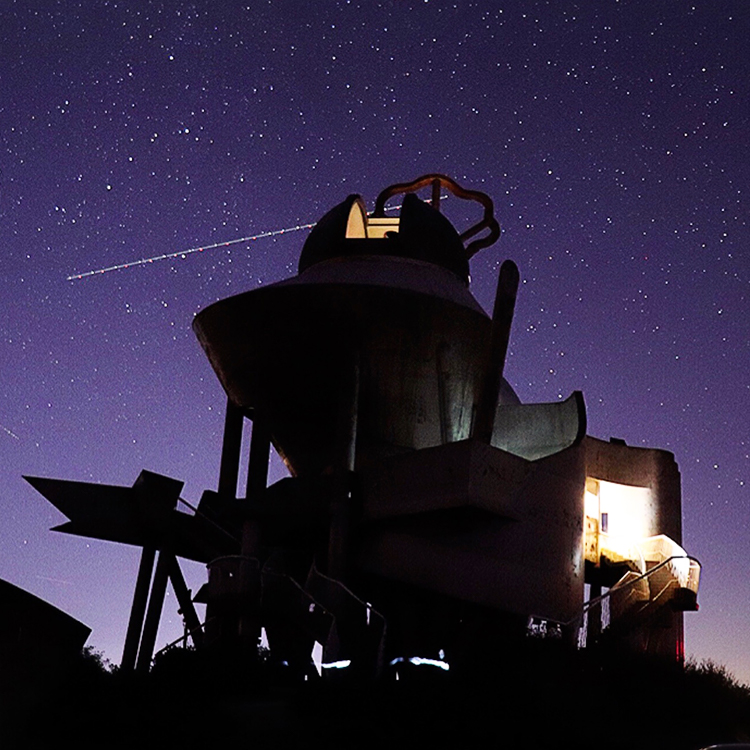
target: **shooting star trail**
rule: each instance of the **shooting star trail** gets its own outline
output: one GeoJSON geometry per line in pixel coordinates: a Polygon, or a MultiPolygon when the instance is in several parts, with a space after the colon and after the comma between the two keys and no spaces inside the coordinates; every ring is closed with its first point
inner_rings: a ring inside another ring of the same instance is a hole
{"type": "Polygon", "coordinates": [[[137,260],[89,271],[78,274],[73,274],[66,277],[66,281],[73,281],[118,270],[122,270],[159,261],[176,258],[182,258],[188,255],[214,249],[253,241],[312,228],[316,222],[285,228],[262,232],[255,235],[174,252],[137,260]]]}
{"type": "Polygon", "coordinates": [[[0,424],[0,429],[1,429],[7,434],[13,438],[20,441],[20,437],[8,428],[3,425],[0,424]]]}
{"type": "MultiPolygon", "coordinates": [[[[188,255],[248,242],[309,229],[315,226],[317,221],[290,227],[262,232],[254,235],[197,247],[165,254],[159,255],[101,268],[67,276],[65,281],[74,281],[89,277],[170,259],[183,258],[188,255]]],[[[386,207],[385,211],[400,210],[402,204],[386,207]]],[[[440,200],[444,200],[447,196],[440,196],[440,200]]]]}

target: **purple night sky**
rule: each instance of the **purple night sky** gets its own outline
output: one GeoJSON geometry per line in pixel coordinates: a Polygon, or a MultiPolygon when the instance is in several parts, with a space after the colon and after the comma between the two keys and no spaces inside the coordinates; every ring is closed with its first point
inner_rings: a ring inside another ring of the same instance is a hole
{"type": "MultiPolygon", "coordinates": [[[[750,264],[746,198],[748,190],[750,7],[746,0],[560,2],[409,0],[382,2],[58,2],[3,2],[0,19],[0,236],[3,246],[0,404],[0,576],[68,611],[94,629],[88,642],[119,663],[138,561],[136,549],[48,532],[65,519],[20,477],[25,474],[130,485],[143,467],[186,481],[183,497],[192,503],[217,483],[225,397],[189,326],[196,311],[221,298],[294,274],[305,230],[74,280],[65,277],[91,270],[313,222],[352,191],[362,193],[370,208],[383,186],[441,171],[493,197],[503,230],[501,241],[472,260],[472,292],[490,310],[498,265],[506,257],[516,261],[523,277],[505,374],[523,401],[554,401],[579,388],[586,398],[590,434],[674,451],[683,476],[684,546],[703,563],[699,614],[686,614],[688,654],[721,662],[750,683],[750,264]]],[[[157,646],[180,635],[180,619],[170,593],[157,646]]],[[[193,586],[204,580],[201,565],[187,570],[193,586]]],[[[284,472],[277,459],[271,479],[284,472]]]]}

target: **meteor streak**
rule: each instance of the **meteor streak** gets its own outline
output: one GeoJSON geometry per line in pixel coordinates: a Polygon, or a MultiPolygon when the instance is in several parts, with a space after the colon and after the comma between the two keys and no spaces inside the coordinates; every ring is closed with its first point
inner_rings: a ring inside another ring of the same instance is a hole
{"type": "MultiPolygon", "coordinates": [[[[225,247],[312,228],[317,222],[305,224],[262,232],[254,235],[192,248],[171,253],[163,254],[84,272],[77,274],[72,274],[66,277],[66,281],[74,281],[93,276],[107,273],[113,271],[122,270],[163,260],[178,258],[183,258],[188,255],[218,248],[225,247]]],[[[385,211],[400,210],[401,204],[386,207],[385,211]]],[[[449,196],[441,195],[440,201],[449,196]]]]}
{"type": "Polygon", "coordinates": [[[13,438],[20,441],[20,437],[13,432],[8,428],[3,425],[0,424],[0,429],[1,429],[7,434],[13,438]]]}
{"type": "Polygon", "coordinates": [[[73,281],[96,275],[147,264],[163,260],[186,256],[192,254],[221,247],[227,247],[233,245],[293,232],[314,227],[316,222],[285,228],[262,232],[255,235],[174,252],[128,262],[72,275],[66,277],[66,281],[73,281]]]}

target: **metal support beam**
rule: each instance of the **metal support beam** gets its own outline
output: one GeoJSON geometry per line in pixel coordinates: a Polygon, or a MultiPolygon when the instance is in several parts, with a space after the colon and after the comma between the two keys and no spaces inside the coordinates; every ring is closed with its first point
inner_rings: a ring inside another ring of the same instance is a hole
{"type": "MultiPolygon", "coordinates": [[[[238,626],[238,633],[243,651],[253,660],[256,656],[261,633],[260,606],[260,564],[256,562],[260,556],[260,529],[258,520],[246,517],[243,523],[240,571],[240,595],[247,605],[241,608],[238,626]]],[[[253,420],[246,489],[246,499],[251,503],[260,500],[267,485],[269,459],[270,455],[271,435],[267,422],[256,413],[253,420]]]]}
{"type": "Polygon", "coordinates": [[[130,673],[135,667],[136,659],[141,636],[155,558],[155,549],[151,547],[144,547],[142,551],[129,622],[125,642],[121,664],[121,671],[130,673]]]}
{"type": "Polygon", "coordinates": [[[196,648],[200,648],[203,643],[203,634],[200,621],[190,596],[190,592],[188,588],[176,557],[172,554],[169,569],[169,578],[172,584],[174,590],[189,633],[196,648]]]}
{"type": "Polygon", "coordinates": [[[172,553],[162,550],[159,554],[154,575],[142,637],[136,665],[136,672],[149,672],[165,596],[169,570],[174,557],[172,553]]]}
{"type": "Polygon", "coordinates": [[[438,211],[440,211],[440,203],[441,183],[439,179],[433,179],[431,186],[431,206],[438,211]]]}
{"type": "Polygon", "coordinates": [[[236,497],[244,417],[242,409],[231,401],[231,399],[227,399],[227,403],[222,448],[218,493],[224,496],[232,498],[236,497]]]}
{"type": "MultiPolygon", "coordinates": [[[[246,491],[247,500],[253,502],[259,500],[267,486],[271,439],[270,431],[267,423],[261,416],[256,414],[253,419],[252,432],[248,468],[246,491]]],[[[243,526],[242,555],[249,557],[258,557],[259,533],[257,521],[246,520],[243,526]]]]}
{"type": "MultiPolygon", "coordinates": [[[[348,579],[349,540],[351,523],[351,478],[354,466],[357,429],[359,378],[359,369],[356,362],[348,382],[342,390],[342,395],[339,419],[336,463],[334,467],[333,485],[330,503],[330,516],[328,545],[326,565],[326,577],[339,585],[331,590],[331,599],[326,606],[339,617],[339,613],[346,613],[346,593],[341,583],[348,579]]],[[[346,629],[348,623],[345,615],[334,629],[337,633],[337,637],[330,637],[324,645],[323,658],[326,663],[339,661],[346,649],[338,636],[342,627],[346,629]]]]}
{"type": "Polygon", "coordinates": [[[357,433],[358,429],[359,393],[360,382],[358,357],[355,352],[347,382],[343,384],[339,415],[336,462],[334,466],[334,488],[331,503],[331,514],[327,568],[326,573],[329,577],[342,581],[346,580],[350,518],[351,511],[350,504],[351,477],[355,466],[357,433]]]}

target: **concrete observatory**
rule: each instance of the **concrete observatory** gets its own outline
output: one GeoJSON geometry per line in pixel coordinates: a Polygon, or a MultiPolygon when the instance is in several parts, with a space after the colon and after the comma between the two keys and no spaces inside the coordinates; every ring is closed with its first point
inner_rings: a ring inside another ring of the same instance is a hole
{"type": "Polygon", "coordinates": [[[587,437],[583,394],[550,404],[522,404],[502,375],[520,274],[511,260],[500,267],[493,315],[489,318],[469,291],[469,258],[500,237],[491,199],[438,174],[384,189],[370,215],[360,195],[351,195],[319,220],[302,248],[297,277],[218,301],[198,314],[192,326],[228,398],[218,491],[206,491],[194,516],[175,510],[182,483],[144,471],[132,489],[30,477],[31,483],[71,519],[60,530],[144,547],[122,666],[149,667],[167,580],[171,580],[197,647],[253,653],[264,629],[273,658],[300,674],[314,675],[311,656],[316,641],[323,647],[323,672],[374,675],[409,664],[429,664],[461,670],[518,637],[560,638],[580,647],[601,644],[682,659],[682,612],[696,608],[699,566],[681,547],[680,475],[671,453],[587,437]],[[204,561],[209,579],[197,598],[207,604],[205,623],[200,623],[179,571],[179,557],[204,561]],[[461,234],[439,210],[442,192],[480,204],[482,219],[461,234]],[[253,420],[246,489],[237,490],[244,420],[253,420]],[[270,444],[284,460],[292,476],[267,487],[270,444]],[[402,196],[399,215],[387,214],[386,203],[402,196]]]}

